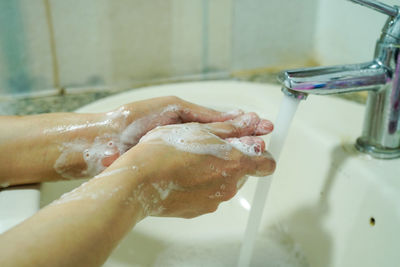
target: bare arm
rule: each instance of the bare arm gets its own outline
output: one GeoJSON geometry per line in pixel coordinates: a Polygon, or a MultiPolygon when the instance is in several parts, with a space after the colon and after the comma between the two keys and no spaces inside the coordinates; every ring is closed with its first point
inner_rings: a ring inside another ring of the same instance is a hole
{"type": "Polygon", "coordinates": [[[102,173],[77,189],[66,194],[58,200],[43,209],[29,219],[0,236],[0,266],[97,266],[101,265],[124,235],[138,222],[147,216],[168,216],[190,218],[216,210],[220,202],[228,200],[234,196],[238,189],[238,183],[246,174],[262,176],[273,172],[275,164],[268,153],[264,152],[265,145],[262,139],[254,136],[268,133],[271,129],[267,121],[257,119],[255,115],[249,114],[229,122],[205,124],[190,124],[167,126],[155,129],[142,138],[140,143],[127,152],[102,173]]]}
{"type": "Polygon", "coordinates": [[[224,121],[238,116],[241,112],[231,113],[222,113],[192,104],[175,97],[162,97],[128,104],[107,113],[90,114],[58,113],[19,117],[15,116],[0,117],[0,186],[5,187],[11,185],[79,178],[92,177],[96,175],[112,164],[118,157],[134,146],[145,133],[158,126],[186,122],[207,122],[224,121]]]}

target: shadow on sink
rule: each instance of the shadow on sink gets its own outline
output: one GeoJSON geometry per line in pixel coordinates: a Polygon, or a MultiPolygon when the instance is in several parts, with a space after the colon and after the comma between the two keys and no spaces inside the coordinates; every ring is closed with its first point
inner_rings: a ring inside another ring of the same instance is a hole
{"type": "MultiPolygon", "coordinates": [[[[342,231],[345,233],[346,229],[340,229],[340,224],[348,218],[337,217],[338,211],[336,206],[336,212],[332,212],[333,200],[338,197],[331,194],[337,194],[337,192],[333,192],[335,184],[338,180],[351,179],[343,170],[343,168],[350,157],[359,156],[364,157],[354,147],[353,143],[346,143],[344,144],[335,146],[330,154],[330,166],[324,179],[324,183],[320,192],[319,201],[311,205],[300,207],[287,216],[282,218],[280,222],[287,227],[290,233],[293,237],[300,245],[306,256],[310,266],[339,266],[333,262],[335,252],[334,241],[333,234],[342,231]]],[[[345,214],[344,210],[338,212],[345,214]]],[[[349,224],[353,223],[349,220],[349,224]]]]}

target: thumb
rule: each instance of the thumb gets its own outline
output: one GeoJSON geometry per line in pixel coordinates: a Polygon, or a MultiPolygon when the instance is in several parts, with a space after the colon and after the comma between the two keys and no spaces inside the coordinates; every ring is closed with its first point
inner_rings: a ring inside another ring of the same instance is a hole
{"type": "Polygon", "coordinates": [[[273,173],[276,167],[276,163],[272,156],[269,152],[265,151],[265,143],[260,137],[250,136],[238,138],[230,138],[226,140],[228,142],[236,149],[243,153],[245,156],[245,160],[243,160],[244,168],[247,174],[260,177],[269,175],[273,173]]]}

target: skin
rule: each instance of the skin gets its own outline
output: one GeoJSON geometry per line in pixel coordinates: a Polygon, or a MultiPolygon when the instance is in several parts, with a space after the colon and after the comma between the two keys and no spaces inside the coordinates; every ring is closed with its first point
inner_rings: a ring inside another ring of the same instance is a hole
{"type": "MultiPolygon", "coordinates": [[[[105,113],[87,114],[63,113],[45,114],[29,116],[6,116],[0,117],[0,151],[7,151],[0,154],[0,185],[13,185],[33,183],[48,181],[55,181],[63,179],[86,178],[94,176],[101,171],[95,172],[88,175],[81,175],[87,167],[83,155],[83,150],[69,155],[62,168],[67,175],[57,172],[54,166],[62,151],[64,143],[74,142],[78,139],[83,139],[90,145],[98,136],[119,135],[133,122],[141,118],[150,116],[150,120],[134,139],[123,144],[126,150],[134,146],[141,137],[156,126],[192,122],[199,122],[204,123],[225,121],[231,119],[240,114],[227,114],[199,106],[171,96],[151,99],[128,104],[110,112],[105,113]],[[176,106],[176,110],[160,114],[162,110],[171,105],[176,106]]],[[[103,168],[110,166],[122,153],[117,152],[102,159],[103,168]]]]}
{"type": "MultiPolygon", "coordinates": [[[[213,113],[195,117],[204,122],[212,122],[202,124],[194,123],[156,128],[148,133],[141,141],[115,160],[111,165],[100,174],[72,192],[66,194],[59,200],[42,209],[33,216],[0,236],[0,266],[100,266],[123,237],[134,225],[148,216],[178,217],[191,218],[215,211],[220,203],[228,200],[236,194],[238,181],[246,175],[264,176],[272,173],[275,168],[275,162],[265,150],[265,145],[262,139],[256,136],[269,133],[272,129],[269,122],[261,119],[254,113],[236,116],[232,121],[219,113],[201,108],[196,114],[213,113]],[[160,139],[146,138],[159,131],[172,131],[186,126],[190,132],[190,142],[200,145],[225,145],[225,158],[183,151],[160,139]],[[247,155],[229,144],[237,138],[253,148],[256,153],[247,155]],[[157,188],[163,188],[170,184],[174,185],[167,196],[162,197],[157,188]],[[243,123],[243,115],[250,119],[243,123]]],[[[189,118],[178,114],[171,116],[182,122],[189,120],[189,118]]]]}

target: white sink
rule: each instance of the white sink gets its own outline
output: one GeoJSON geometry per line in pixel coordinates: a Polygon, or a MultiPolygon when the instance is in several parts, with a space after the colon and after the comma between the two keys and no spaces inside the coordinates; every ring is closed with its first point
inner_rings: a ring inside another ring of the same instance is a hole
{"type": "MultiPolygon", "coordinates": [[[[400,259],[400,160],[376,160],[356,152],[352,145],[361,130],[364,106],[335,98],[310,96],[299,108],[271,186],[252,266],[296,266],[337,267],[399,266],[400,259]]],[[[257,178],[250,178],[234,199],[221,205],[217,212],[190,220],[170,218],[148,218],[139,223],[127,236],[107,261],[106,266],[234,266],[247,220],[249,204],[252,200],[257,178]]],[[[175,95],[192,102],[221,110],[230,110],[236,108],[257,112],[263,117],[275,119],[282,97],[279,86],[229,81],[215,82],[183,83],[138,89],[98,101],[78,110],[78,112],[93,112],[106,111],[128,102],[165,95],[175,95]]],[[[41,206],[45,205],[82,182],[80,181],[46,183],[41,186],[41,206]]]]}

